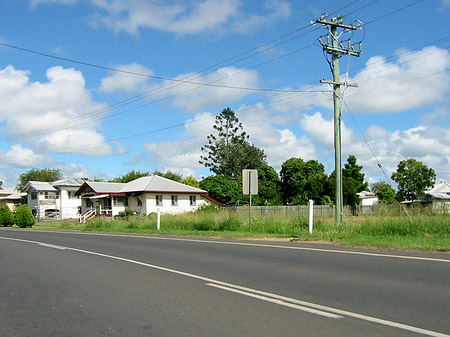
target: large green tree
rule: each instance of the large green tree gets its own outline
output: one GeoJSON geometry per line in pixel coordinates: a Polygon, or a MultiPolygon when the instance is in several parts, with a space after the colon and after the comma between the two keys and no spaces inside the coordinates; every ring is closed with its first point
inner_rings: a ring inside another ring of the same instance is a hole
{"type": "Polygon", "coordinates": [[[357,193],[364,191],[368,189],[368,183],[363,181],[365,176],[361,171],[363,166],[356,165],[357,159],[354,155],[350,155],[347,160],[347,162],[342,170],[342,176],[347,178],[353,184],[355,188],[357,193]]]}
{"type": "Polygon", "coordinates": [[[283,163],[280,173],[281,181],[281,190],[284,203],[289,204],[306,204],[310,198],[319,204],[324,195],[327,181],[327,177],[324,171],[324,165],[320,163],[316,160],[304,161],[300,158],[291,158],[283,163]]]}
{"type": "Polygon", "coordinates": [[[398,184],[397,195],[397,199],[400,201],[414,201],[423,196],[426,189],[433,187],[436,177],[435,171],[416,159],[410,158],[402,161],[398,164],[397,171],[392,174],[391,178],[398,184]]]}
{"type": "Polygon", "coordinates": [[[395,195],[395,190],[388,183],[384,182],[376,182],[371,185],[371,191],[376,194],[378,198],[380,203],[385,204],[392,204],[396,202],[395,195]]]}
{"type": "Polygon", "coordinates": [[[181,174],[175,173],[168,170],[167,172],[163,173],[159,171],[157,171],[153,172],[154,175],[158,175],[165,178],[181,183],[183,180],[183,178],[181,174]]]}
{"type": "Polygon", "coordinates": [[[227,204],[235,204],[239,200],[243,200],[242,188],[237,180],[223,175],[216,175],[207,177],[200,182],[200,188],[204,190],[208,191],[208,195],[222,203],[227,204]]]}
{"type": "Polygon", "coordinates": [[[51,182],[62,179],[63,177],[59,169],[50,169],[46,168],[42,169],[34,168],[30,170],[19,175],[17,189],[22,191],[28,181],[34,181],[51,182]]]}
{"type": "MultiPolygon", "coordinates": [[[[343,192],[342,190],[343,196],[343,204],[345,205],[356,206],[359,202],[359,198],[357,194],[357,188],[355,182],[344,175],[342,178],[343,192]]],[[[326,190],[328,194],[335,205],[335,187],[336,189],[335,182],[335,170],[329,176],[326,190]]]]}
{"type": "Polygon", "coordinates": [[[209,143],[200,148],[206,154],[201,156],[200,163],[216,174],[235,178],[241,176],[243,169],[256,169],[266,162],[266,156],[262,150],[247,141],[249,137],[243,130],[242,124],[236,116],[233,110],[226,108],[216,117],[213,127],[217,132],[206,137],[209,143]]]}
{"type": "Polygon", "coordinates": [[[131,171],[119,177],[117,177],[111,180],[110,182],[124,183],[128,183],[129,182],[145,176],[147,176],[150,174],[147,172],[143,172],[132,170],[131,171]]]}
{"type": "Polygon", "coordinates": [[[258,173],[258,194],[252,197],[252,205],[282,205],[283,201],[281,195],[281,181],[275,169],[267,164],[263,164],[257,169],[258,173]]]}

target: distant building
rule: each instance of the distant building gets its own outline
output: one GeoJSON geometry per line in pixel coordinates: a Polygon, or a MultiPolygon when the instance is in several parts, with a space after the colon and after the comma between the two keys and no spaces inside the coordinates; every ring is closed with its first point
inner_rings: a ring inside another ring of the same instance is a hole
{"type": "Polygon", "coordinates": [[[207,191],[187,185],[156,175],[150,175],[125,183],[92,182],[86,181],[79,189],[76,194],[81,197],[82,202],[81,211],[84,218],[79,220],[84,221],[87,216],[99,215],[104,216],[114,216],[126,210],[147,215],[159,210],[163,213],[172,213],[172,214],[195,210],[204,205],[213,203],[220,204],[220,203],[208,196],[207,191]]]}
{"type": "Polygon", "coordinates": [[[8,189],[0,190],[0,206],[2,206],[7,205],[10,209],[10,210],[14,212],[15,211],[17,207],[21,205],[23,199],[25,198],[27,194],[26,193],[22,193],[14,188],[10,188],[8,189]]]}
{"type": "Polygon", "coordinates": [[[432,205],[433,212],[446,213],[450,213],[450,183],[445,182],[441,182],[436,184],[430,189],[426,191],[426,195],[430,197],[432,205]]]}
{"type": "Polygon", "coordinates": [[[30,181],[25,185],[24,190],[27,194],[27,204],[35,216],[39,219],[55,218],[56,219],[74,219],[78,218],[81,205],[81,200],[79,196],[75,194],[76,192],[85,181],[81,179],[74,178],[70,179],[62,179],[57,181],[51,182],[30,181]]]}
{"type": "Polygon", "coordinates": [[[361,206],[371,206],[376,205],[379,203],[379,199],[374,192],[363,191],[356,194],[359,196],[361,206]]]}

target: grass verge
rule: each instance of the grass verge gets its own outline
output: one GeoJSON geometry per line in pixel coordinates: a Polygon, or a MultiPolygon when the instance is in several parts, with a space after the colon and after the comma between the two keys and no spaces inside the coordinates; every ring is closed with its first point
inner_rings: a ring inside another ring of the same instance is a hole
{"type": "Polygon", "coordinates": [[[308,225],[306,217],[300,215],[292,216],[278,216],[254,217],[249,225],[247,216],[224,210],[211,210],[200,212],[186,213],[178,215],[161,215],[161,231],[156,230],[156,215],[152,214],[148,216],[134,216],[125,218],[103,219],[94,219],[85,224],[67,221],[47,222],[36,223],[35,228],[40,229],[50,229],[150,234],[217,236],[231,238],[265,237],[272,238],[289,238],[302,241],[323,241],[350,246],[408,250],[450,252],[450,215],[420,215],[412,217],[412,222],[405,216],[365,216],[346,218],[343,226],[335,226],[332,219],[314,219],[314,233],[308,234],[308,225]]]}

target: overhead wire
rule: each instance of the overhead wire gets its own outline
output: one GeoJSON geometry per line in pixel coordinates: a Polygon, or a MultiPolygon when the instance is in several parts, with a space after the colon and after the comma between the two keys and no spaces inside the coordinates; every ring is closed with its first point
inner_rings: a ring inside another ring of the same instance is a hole
{"type": "MultiPolygon", "coordinates": [[[[185,77],[181,79],[174,79],[163,77],[151,76],[151,75],[128,71],[102,66],[87,62],[65,58],[13,45],[0,42],[0,45],[47,57],[80,64],[84,65],[112,71],[116,71],[133,75],[145,76],[167,80],[171,80],[183,83],[199,84],[201,87],[206,85],[253,91],[287,91],[282,89],[250,88],[215,85],[213,83],[230,77],[228,76],[209,83],[199,83],[188,80],[188,78],[192,78],[196,73],[185,77]]],[[[232,60],[234,60],[230,65],[261,53],[293,40],[318,29],[313,29],[306,33],[280,42],[274,45],[274,43],[303,30],[311,25],[306,25],[261,45],[257,46],[237,55],[203,69],[200,73],[232,60]],[[256,50],[256,52],[243,58],[241,57],[256,50]]],[[[75,121],[90,117],[90,116],[108,112],[122,106],[130,104],[147,97],[148,92],[133,97],[117,103],[110,107],[96,110],[91,112],[60,123],[20,133],[21,134],[10,135],[10,139],[18,139],[37,132],[45,130],[49,130],[55,127],[71,123],[75,121]]],[[[258,65],[258,66],[285,57],[302,50],[302,48],[281,56],[258,65]]],[[[340,11],[359,1],[355,0],[335,11],[333,13],[340,11]]],[[[196,79],[210,73],[210,72],[193,77],[196,79]]],[[[131,111],[136,109],[130,109],[125,112],[131,111]]],[[[139,108],[147,105],[141,105],[139,108]]],[[[79,125],[69,127],[78,127],[79,125]]],[[[371,4],[375,2],[374,0],[371,4]]],[[[230,75],[234,76],[235,74],[230,75]]]]}

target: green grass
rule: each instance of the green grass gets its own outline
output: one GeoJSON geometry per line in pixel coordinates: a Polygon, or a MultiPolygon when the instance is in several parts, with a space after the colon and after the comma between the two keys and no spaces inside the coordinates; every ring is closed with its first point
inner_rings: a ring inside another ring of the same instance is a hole
{"type": "Polygon", "coordinates": [[[303,216],[298,216],[275,215],[253,218],[250,226],[248,222],[248,215],[226,210],[211,210],[177,215],[161,215],[161,231],[156,230],[156,215],[152,214],[148,216],[134,216],[126,218],[104,219],[94,219],[85,224],[79,224],[73,221],[43,222],[37,223],[34,228],[45,229],[92,231],[155,234],[188,235],[214,236],[239,238],[248,237],[290,238],[295,240],[310,241],[323,241],[350,246],[354,246],[423,251],[450,251],[450,215],[441,215],[421,214],[412,216],[412,223],[406,215],[394,216],[363,216],[346,218],[343,226],[335,226],[332,218],[314,219],[314,230],[312,236],[308,232],[308,226],[307,219],[303,216]]]}

